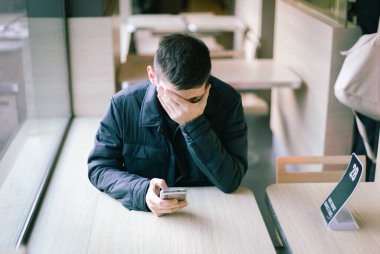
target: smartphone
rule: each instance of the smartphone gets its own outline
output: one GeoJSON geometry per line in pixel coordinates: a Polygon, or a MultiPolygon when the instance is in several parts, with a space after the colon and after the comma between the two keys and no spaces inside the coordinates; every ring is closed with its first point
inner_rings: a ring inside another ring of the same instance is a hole
{"type": "Polygon", "coordinates": [[[184,188],[170,188],[167,190],[161,190],[160,193],[160,198],[163,199],[171,199],[186,200],[186,196],[187,190],[184,188]]]}

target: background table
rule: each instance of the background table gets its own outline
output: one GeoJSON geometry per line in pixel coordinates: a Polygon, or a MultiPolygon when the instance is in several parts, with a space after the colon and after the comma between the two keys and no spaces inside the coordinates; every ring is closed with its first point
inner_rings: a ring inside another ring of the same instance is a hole
{"type": "Polygon", "coordinates": [[[146,29],[150,30],[154,32],[163,33],[184,32],[187,30],[186,25],[181,15],[159,14],[140,14],[136,15],[132,15],[128,18],[127,25],[127,32],[133,32],[140,29],[146,29]]]}
{"type": "Polygon", "coordinates": [[[89,244],[89,253],[118,253],[122,252],[129,253],[275,253],[274,249],[255,200],[250,190],[243,188],[232,194],[225,194],[214,187],[203,187],[201,188],[188,188],[188,196],[189,206],[177,213],[165,215],[159,218],[150,213],[144,212],[128,211],[118,202],[105,195],[100,195],[98,201],[93,223],[91,238],[89,244]]]}
{"type": "Polygon", "coordinates": [[[240,91],[253,91],[261,89],[270,89],[276,87],[282,87],[299,88],[301,85],[301,79],[285,66],[278,63],[273,60],[267,59],[260,60],[228,59],[214,59],[212,62],[212,67],[211,74],[231,85],[236,89],[240,91]]]}
{"type": "Polygon", "coordinates": [[[241,50],[243,47],[244,34],[246,27],[242,20],[235,16],[229,15],[188,15],[184,17],[187,24],[187,29],[192,32],[201,33],[229,32],[234,32],[234,41],[233,45],[235,50],[241,50]]]}
{"type": "Polygon", "coordinates": [[[379,200],[380,190],[380,184],[376,183],[360,183],[356,191],[349,201],[347,206],[355,218],[360,228],[358,231],[333,231],[328,228],[324,220],[320,210],[320,206],[337,183],[324,183],[312,184],[276,184],[268,187],[266,193],[267,203],[285,245],[294,253],[378,253],[380,249],[380,204],[379,200]]]}

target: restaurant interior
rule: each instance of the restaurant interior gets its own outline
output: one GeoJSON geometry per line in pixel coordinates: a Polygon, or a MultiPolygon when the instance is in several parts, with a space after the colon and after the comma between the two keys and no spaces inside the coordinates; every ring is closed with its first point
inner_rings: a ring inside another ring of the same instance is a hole
{"type": "MultiPolygon", "coordinates": [[[[380,248],[380,206],[376,196],[380,194],[380,114],[374,118],[344,104],[335,95],[337,84],[348,56],[341,53],[349,50],[365,36],[375,41],[371,46],[374,68],[370,64],[359,66],[363,69],[356,73],[363,85],[373,69],[379,78],[380,55],[380,0],[0,0],[0,253],[255,253],[377,253],[380,248]],[[147,66],[152,65],[161,37],[173,33],[185,33],[202,40],[209,49],[211,60],[211,74],[230,85],[240,94],[248,133],[248,168],[238,190],[228,194],[212,186],[186,188],[189,206],[178,212],[157,218],[149,212],[130,211],[119,202],[94,187],[89,180],[87,160],[93,146],[96,133],[114,94],[148,79],[147,66]],[[348,215],[356,229],[337,230],[324,221],[321,207],[328,196],[348,176],[354,157],[359,165],[360,177],[337,213],[348,215]]],[[[380,104],[380,89],[373,90],[373,109],[380,104]]],[[[380,77],[373,85],[380,87],[380,77]]]]}

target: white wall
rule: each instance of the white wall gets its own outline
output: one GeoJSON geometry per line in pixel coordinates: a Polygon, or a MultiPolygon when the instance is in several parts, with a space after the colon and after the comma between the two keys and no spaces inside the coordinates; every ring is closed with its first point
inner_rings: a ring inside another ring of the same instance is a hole
{"type": "Polygon", "coordinates": [[[29,42],[26,46],[29,53],[25,51],[24,62],[25,84],[27,103],[28,117],[51,117],[68,116],[70,111],[69,96],[69,87],[68,89],[69,77],[66,58],[67,54],[66,50],[65,26],[63,18],[28,18],[29,38],[29,42]]]}
{"type": "Polygon", "coordinates": [[[115,75],[113,43],[113,21],[111,17],[101,17],[97,18],[69,18],[69,33],[71,65],[72,83],[74,115],[79,116],[101,116],[105,113],[111,97],[115,90],[115,75]]]}

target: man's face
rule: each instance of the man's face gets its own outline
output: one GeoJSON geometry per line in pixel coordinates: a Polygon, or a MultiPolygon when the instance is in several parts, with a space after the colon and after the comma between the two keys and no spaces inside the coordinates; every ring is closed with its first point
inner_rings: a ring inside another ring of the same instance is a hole
{"type": "Polygon", "coordinates": [[[191,103],[196,103],[200,101],[206,93],[205,84],[199,87],[191,89],[185,90],[178,90],[174,85],[169,82],[166,82],[162,80],[160,80],[157,85],[157,87],[161,87],[165,90],[168,90],[185,100],[191,103]]]}
{"type": "Polygon", "coordinates": [[[209,84],[196,88],[185,90],[179,90],[173,85],[169,83],[163,82],[157,84],[158,98],[162,106],[172,120],[176,122],[181,125],[188,123],[192,121],[201,115],[202,115],[205,109],[211,85],[209,84]]]}
{"type": "Polygon", "coordinates": [[[174,85],[164,79],[158,79],[151,66],[148,66],[147,69],[149,79],[152,84],[156,85],[158,94],[156,94],[162,106],[172,120],[176,122],[181,125],[188,123],[192,121],[201,115],[202,115],[205,109],[207,102],[211,86],[210,84],[204,84],[199,87],[185,90],[181,90],[177,89],[174,85]]]}

